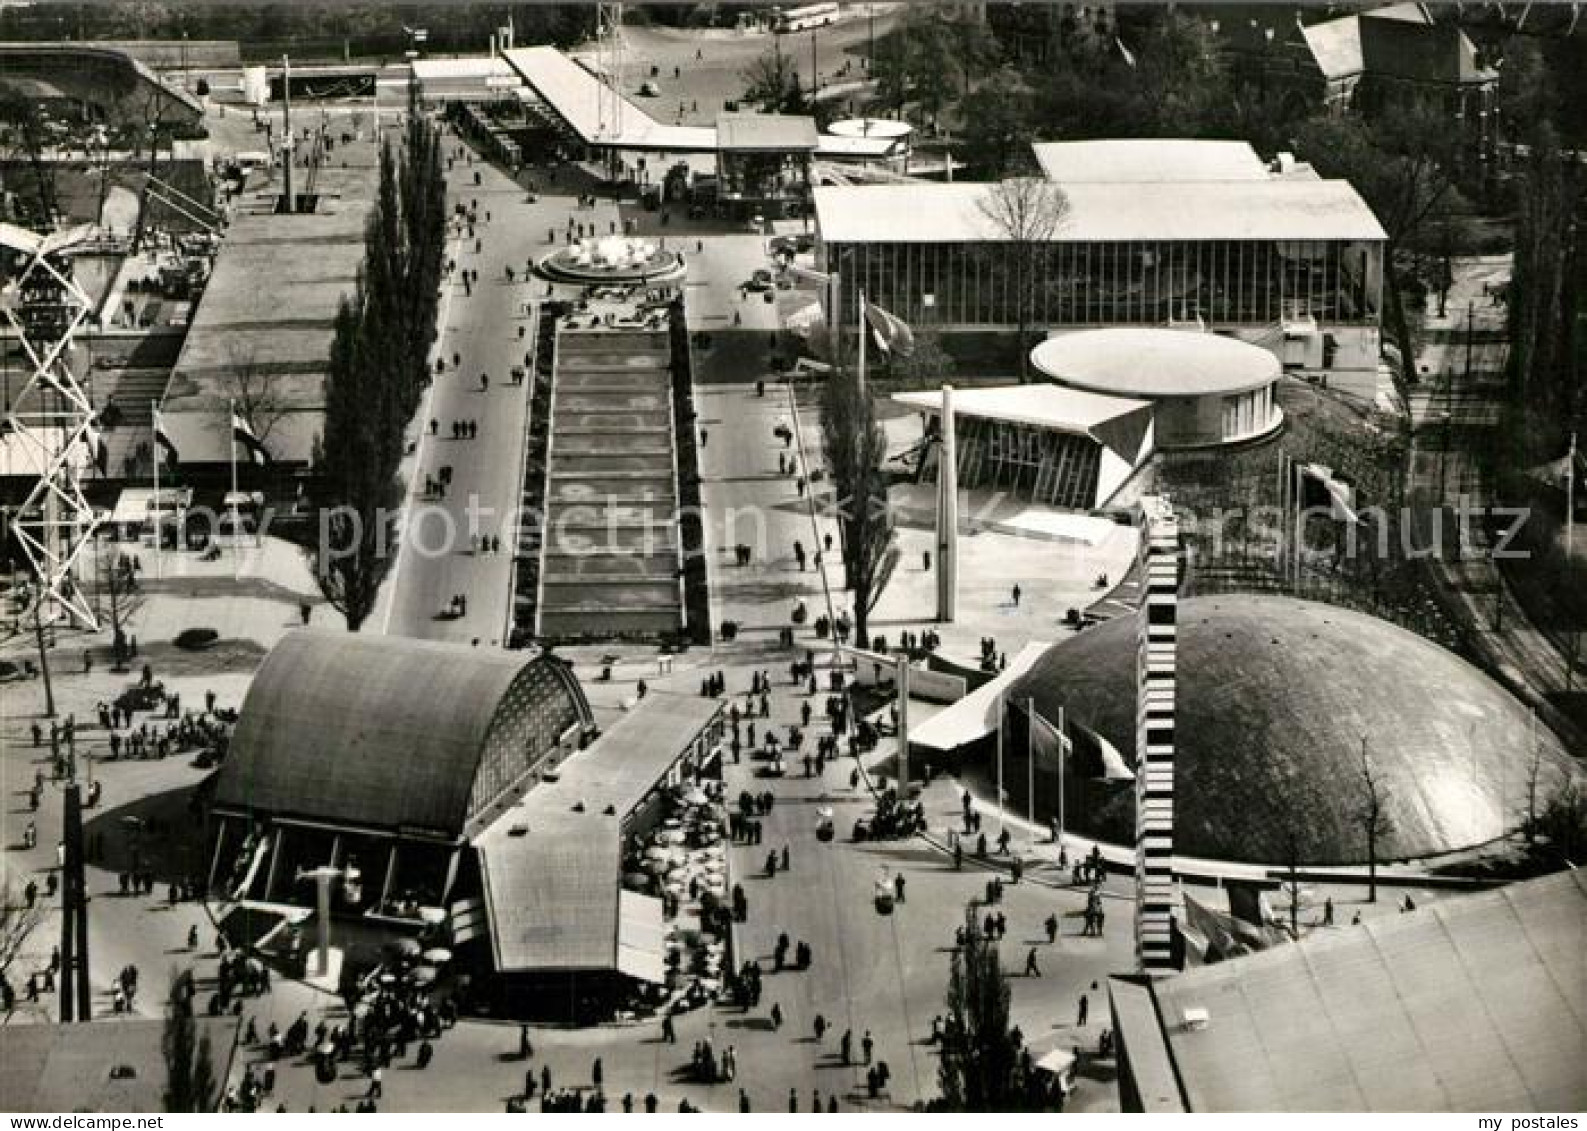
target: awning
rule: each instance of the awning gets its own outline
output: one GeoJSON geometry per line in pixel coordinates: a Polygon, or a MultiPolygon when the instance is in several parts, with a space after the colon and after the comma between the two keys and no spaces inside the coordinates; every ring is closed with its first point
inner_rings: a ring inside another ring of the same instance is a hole
{"type": "Polygon", "coordinates": [[[994,679],[934,716],[910,733],[910,744],[943,751],[951,751],[992,734],[998,723],[998,703],[1008,688],[1037,662],[1051,647],[1050,642],[1034,641],[1029,643],[1015,656],[1010,658],[1007,668],[994,679]]]}
{"type": "Polygon", "coordinates": [[[625,890],[619,894],[619,918],[616,965],[621,973],[643,981],[660,984],[665,982],[665,930],[662,902],[656,898],[625,890]]]}

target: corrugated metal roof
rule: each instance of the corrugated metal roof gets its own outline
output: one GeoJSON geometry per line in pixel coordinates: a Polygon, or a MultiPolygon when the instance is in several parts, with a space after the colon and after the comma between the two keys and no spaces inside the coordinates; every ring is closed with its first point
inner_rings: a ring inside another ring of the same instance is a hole
{"type": "MultiPolygon", "coordinates": [[[[1079,183],[1062,186],[1069,208],[1052,242],[1089,242],[1225,240],[1242,241],[1385,240],[1383,227],[1351,185],[1341,180],[1273,180],[1136,184],[1079,183]]],[[[820,237],[828,243],[932,243],[1003,242],[1009,237],[980,210],[992,187],[988,184],[959,182],[938,184],[823,186],[813,189],[820,237]]]]}
{"type": "Polygon", "coordinates": [[[581,813],[535,806],[532,813],[518,808],[494,824],[476,840],[497,971],[501,972],[615,969],[616,965],[620,874],[619,818],[588,807],[581,813]]]}
{"type": "Polygon", "coordinates": [[[1241,141],[1167,138],[1157,139],[1134,138],[1032,143],[1032,150],[1046,177],[1060,183],[1137,183],[1263,180],[1269,176],[1266,166],[1248,142],[1241,141]]]}
{"type": "Polygon", "coordinates": [[[814,150],[818,143],[818,134],[814,119],[806,116],[740,112],[719,114],[716,121],[717,141],[719,150],[814,150]]]}
{"type": "MultiPolygon", "coordinates": [[[[0,1028],[0,1103],[9,1112],[163,1112],[167,1070],[162,1048],[164,1020],[116,1020],[95,1024],[11,1024],[0,1028]],[[132,1072],[112,1079],[112,1069],[129,1068],[132,1072]]],[[[223,1084],[228,1078],[241,1017],[195,1018],[198,1038],[210,1040],[215,1077],[223,1084]]]]}
{"type": "Polygon", "coordinates": [[[1305,942],[1210,966],[1155,984],[1156,1007],[1192,1111],[1580,1111],[1587,1102],[1587,875],[1574,870],[1488,893],[1441,901],[1416,912],[1309,937],[1305,942]],[[1197,1006],[1210,1015],[1204,1028],[1186,1028],[1183,1012],[1197,1006]]]}
{"type": "MultiPolygon", "coordinates": [[[[688,747],[722,710],[718,700],[653,691],[642,703],[557,768],[555,781],[545,780],[476,839],[498,971],[616,969],[643,978],[653,969],[644,956],[646,933],[635,926],[620,951],[620,823],[666,775],[688,747]]],[[[634,910],[636,925],[644,917],[634,910]]]]}
{"type": "Polygon", "coordinates": [[[541,811],[560,811],[579,803],[597,811],[611,805],[620,816],[632,810],[663,777],[686,748],[722,710],[718,700],[653,690],[644,701],[605,730],[595,742],[557,767],[557,781],[543,783],[527,796],[523,810],[532,815],[541,811]]]}
{"type": "Polygon", "coordinates": [[[217,806],[378,828],[412,827],[455,838],[462,833],[475,776],[494,714],[511,687],[534,668],[555,664],[559,674],[549,685],[561,689],[569,724],[590,714],[576,683],[558,661],[546,657],[392,637],[299,630],[284,635],[257,672],[241,710],[238,726],[217,784],[217,806]]]}

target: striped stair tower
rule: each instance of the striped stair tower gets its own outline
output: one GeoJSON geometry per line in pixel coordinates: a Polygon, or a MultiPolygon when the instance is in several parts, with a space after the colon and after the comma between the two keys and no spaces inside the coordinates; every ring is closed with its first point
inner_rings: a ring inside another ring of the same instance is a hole
{"type": "Polygon", "coordinates": [[[1136,962],[1142,974],[1160,976],[1175,973],[1173,937],[1176,898],[1173,869],[1174,825],[1176,678],[1177,650],[1176,621],[1180,554],[1178,524],[1165,498],[1150,496],[1142,499],[1141,571],[1144,595],[1140,606],[1137,699],[1136,840],[1136,962]]]}

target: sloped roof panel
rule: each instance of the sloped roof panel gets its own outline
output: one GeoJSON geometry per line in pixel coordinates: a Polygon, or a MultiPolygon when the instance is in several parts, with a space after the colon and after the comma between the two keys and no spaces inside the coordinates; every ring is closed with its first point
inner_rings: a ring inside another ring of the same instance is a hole
{"type": "MultiPolygon", "coordinates": [[[[496,709],[514,685],[537,666],[561,663],[543,656],[381,636],[301,630],[286,634],[266,658],[251,684],[216,790],[217,806],[376,828],[417,828],[452,838],[462,833],[475,776],[496,709]]],[[[572,677],[542,681],[542,686],[560,689],[570,722],[589,715],[572,677]]]]}
{"type": "Polygon", "coordinates": [[[1587,1004],[1581,994],[1587,927],[1587,876],[1572,870],[1493,892],[1447,899],[1411,914],[1383,919],[1190,972],[1155,984],[1157,1016],[1193,1111],[1376,1111],[1581,1110],[1587,1102],[1587,1004]],[[1208,1011],[1205,1028],[1182,1024],[1186,1008],[1208,1011]]]}

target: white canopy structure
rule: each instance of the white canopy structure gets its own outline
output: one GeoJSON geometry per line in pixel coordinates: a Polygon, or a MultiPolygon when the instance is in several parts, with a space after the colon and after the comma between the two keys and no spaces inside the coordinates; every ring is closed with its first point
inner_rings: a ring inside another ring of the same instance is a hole
{"type": "Polygon", "coordinates": [[[1007,668],[989,682],[910,731],[910,744],[946,752],[951,751],[992,735],[999,724],[999,706],[1009,687],[1028,671],[1051,647],[1051,642],[1032,641],[1010,659],[1007,668]]]}

